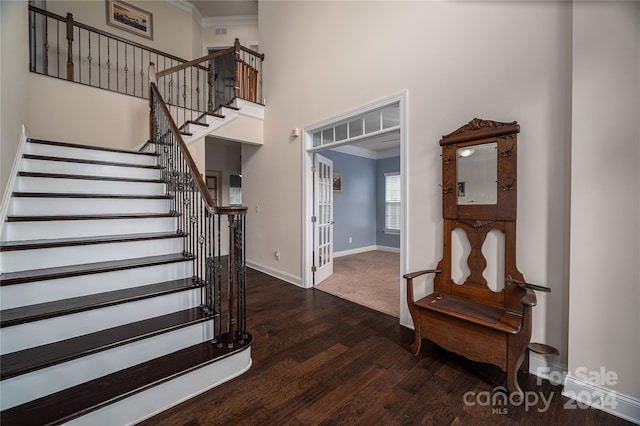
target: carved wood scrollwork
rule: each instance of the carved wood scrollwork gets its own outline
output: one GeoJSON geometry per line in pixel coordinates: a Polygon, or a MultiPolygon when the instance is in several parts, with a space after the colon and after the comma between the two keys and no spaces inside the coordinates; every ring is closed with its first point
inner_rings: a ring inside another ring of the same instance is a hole
{"type": "Polygon", "coordinates": [[[495,222],[495,220],[460,220],[458,221],[470,227],[475,228],[480,228],[495,222]]]}
{"type": "Polygon", "coordinates": [[[481,130],[494,129],[507,126],[511,126],[517,123],[515,122],[501,122],[489,120],[485,120],[477,118],[475,118],[467,124],[459,128],[447,135],[443,136],[443,138],[447,138],[457,136],[469,132],[473,132],[481,130]]]}

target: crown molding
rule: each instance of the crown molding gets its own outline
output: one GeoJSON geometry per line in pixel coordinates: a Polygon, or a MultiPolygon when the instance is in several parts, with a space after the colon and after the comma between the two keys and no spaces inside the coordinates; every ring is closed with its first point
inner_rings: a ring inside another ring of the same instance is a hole
{"type": "Polygon", "coordinates": [[[184,0],[165,0],[165,1],[182,10],[186,12],[191,13],[194,18],[201,24],[203,19],[198,10],[190,3],[184,0]]]}

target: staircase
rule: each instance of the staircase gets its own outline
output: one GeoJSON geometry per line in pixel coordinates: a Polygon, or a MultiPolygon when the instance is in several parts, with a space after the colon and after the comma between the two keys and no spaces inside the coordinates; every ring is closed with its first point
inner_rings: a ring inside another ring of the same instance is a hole
{"type": "Polygon", "coordinates": [[[171,207],[175,197],[168,189],[156,154],[101,148],[40,140],[27,140],[0,239],[0,422],[4,425],[81,424],[118,425],[135,423],[245,372],[251,364],[250,335],[238,342],[214,330],[223,313],[202,306],[208,282],[194,278],[194,251],[184,245],[190,231],[178,231],[181,215],[171,207]]]}
{"type": "MultiPolygon", "coordinates": [[[[219,138],[239,141],[243,143],[258,145],[264,145],[263,135],[264,105],[238,98],[234,98],[229,104],[221,106],[212,113],[203,113],[194,120],[186,120],[180,129],[184,142],[189,145],[209,135],[219,138]]],[[[175,121],[180,121],[183,112],[181,108],[171,108],[175,121]]]]}

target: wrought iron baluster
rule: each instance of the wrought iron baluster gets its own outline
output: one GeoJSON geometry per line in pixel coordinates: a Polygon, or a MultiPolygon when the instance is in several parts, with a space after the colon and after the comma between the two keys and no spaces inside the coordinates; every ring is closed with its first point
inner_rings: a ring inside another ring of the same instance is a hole
{"type": "Polygon", "coordinates": [[[36,30],[36,15],[34,11],[30,11],[29,38],[30,60],[30,68],[31,72],[36,72],[36,66],[37,62],[36,57],[36,45],[37,47],[36,41],[37,37],[36,30]]]}
{"type": "Polygon", "coordinates": [[[87,56],[88,63],[88,67],[89,85],[91,85],[92,79],[92,71],[91,66],[92,66],[91,45],[91,32],[88,31],[88,58],[87,56]]]}
{"type": "Polygon", "coordinates": [[[182,96],[183,100],[183,123],[186,123],[187,119],[186,117],[187,109],[186,103],[187,97],[187,87],[186,70],[183,70],[183,92],[182,96]]]}
{"type": "Polygon", "coordinates": [[[119,68],[120,57],[119,52],[119,42],[120,41],[116,40],[116,90],[119,94],[120,91],[119,86],[119,73],[120,75],[119,68]]]}
{"type": "Polygon", "coordinates": [[[107,43],[107,60],[106,64],[107,68],[107,87],[110,91],[110,69],[111,65],[110,56],[110,41],[108,38],[107,43]]]}
{"type": "Polygon", "coordinates": [[[82,52],[82,43],[81,30],[78,26],[78,78],[78,82],[82,83],[82,56],[81,58],[82,52]]]}
{"type": "Polygon", "coordinates": [[[124,76],[125,80],[125,84],[124,93],[128,94],[128,69],[129,71],[128,64],[128,63],[127,43],[124,43],[124,59],[125,63],[124,68],[125,75],[124,76]]]}
{"type": "Polygon", "coordinates": [[[45,38],[43,46],[44,50],[43,55],[43,65],[44,67],[43,72],[45,75],[49,75],[49,69],[48,65],[49,61],[49,53],[48,30],[48,24],[49,20],[48,17],[44,17],[44,38],[45,38]]]}
{"type": "Polygon", "coordinates": [[[140,51],[140,63],[141,61],[140,74],[141,78],[140,82],[141,90],[141,97],[144,97],[144,89],[145,85],[144,78],[144,68],[142,65],[144,62],[144,52],[141,48],[140,51]]]}
{"type": "Polygon", "coordinates": [[[98,78],[99,84],[98,82],[98,87],[102,88],[101,70],[102,66],[101,57],[102,48],[101,43],[101,36],[98,32],[97,38],[98,36],[98,78]]]}
{"type": "Polygon", "coordinates": [[[136,68],[135,51],[135,47],[136,46],[132,45],[132,57],[133,65],[132,76],[133,84],[132,93],[135,97],[136,77],[136,68]]]}
{"type": "Polygon", "coordinates": [[[60,78],[60,21],[56,21],[56,47],[57,67],[57,77],[60,78]]]}

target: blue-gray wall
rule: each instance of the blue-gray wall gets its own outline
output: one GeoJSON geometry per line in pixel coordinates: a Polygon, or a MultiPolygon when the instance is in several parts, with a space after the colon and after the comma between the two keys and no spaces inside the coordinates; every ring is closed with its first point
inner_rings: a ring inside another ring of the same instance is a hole
{"type": "Polygon", "coordinates": [[[322,155],[332,160],[334,171],[342,173],[342,192],[334,192],[334,252],[356,249],[376,245],[399,248],[399,235],[384,235],[384,173],[391,172],[400,172],[400,157],[379,160],[375,160],[333,151],[323,151],[322,155]],[[349,244],[349,237],[353,239],[349,244]]]}

